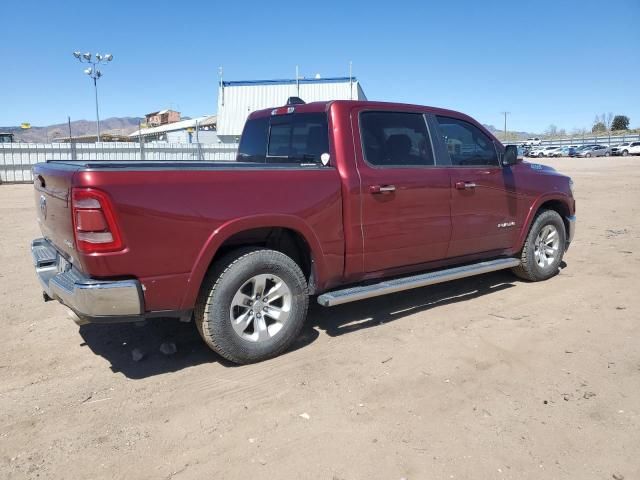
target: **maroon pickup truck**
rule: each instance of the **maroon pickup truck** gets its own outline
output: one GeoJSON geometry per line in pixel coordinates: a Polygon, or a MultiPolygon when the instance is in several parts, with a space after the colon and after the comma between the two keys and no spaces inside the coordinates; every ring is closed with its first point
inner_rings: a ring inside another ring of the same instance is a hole
{"type": "Polygon", "coordinates": [[[56,299],[71,309],[77,321],[107,323],[166,317],[193,320],[206,343],[222,356],[236,363],[250,363],[283,353],[300,332],[311,296],[325,307],[507,268],[528,281],[545,280],[555,275],[574,234],[575,208],[571,179],[546,166],[522,162],[514,146],[505,147],[474,119],[450,110],[402,104],[352,101],[331,101],[287,106],[251,113],[245,125],[236,162],[124,162],[120,161],[48,162],[34,166],[35,197],[42,237],[32,243],[32,255],[46,300],[56,299]]]}

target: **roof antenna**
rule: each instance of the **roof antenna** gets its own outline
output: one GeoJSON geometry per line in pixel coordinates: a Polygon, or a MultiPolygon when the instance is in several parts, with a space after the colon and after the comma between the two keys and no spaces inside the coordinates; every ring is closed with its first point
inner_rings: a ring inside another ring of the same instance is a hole
{"type": "Polygon", "coordinates": [[[299,68],[297,64],[296,66],[296,73],[295,75],[296,83],[297,94],[298,98],[300,96],[299,83],[299,68]]]}

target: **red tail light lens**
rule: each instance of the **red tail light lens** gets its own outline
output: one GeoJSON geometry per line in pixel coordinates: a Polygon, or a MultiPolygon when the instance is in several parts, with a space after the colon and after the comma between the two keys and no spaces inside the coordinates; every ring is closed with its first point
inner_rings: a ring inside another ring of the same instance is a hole
{"type": "Polygon", "coordinates": [[[89,188],[77,188],[72,190],[72,214],[75,240],[77,248],[80,252],[90,253],[116,251],[125,248],[117,225],[113,208],[108,196],[103,192],[89,188]]]}

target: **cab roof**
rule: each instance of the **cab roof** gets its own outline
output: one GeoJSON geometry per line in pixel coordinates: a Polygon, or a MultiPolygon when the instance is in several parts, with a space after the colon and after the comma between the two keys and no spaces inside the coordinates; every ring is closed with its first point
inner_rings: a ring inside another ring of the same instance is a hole
{"type": "Polygon", "coordinates": [[[471,117],[461,112],[437,107],[400,103],[363,100],[333,100],[329,101],[320,101],[301,104],[284,105],[255,111],[248,116],[247,120],[274,115],[284,115],[288,113],[311,113],[328,112],[332,106],[344,109],[350,110],[354,108],[369,109],[397,110],[399,111],[421,113],[428,113],[456,118],[469,122],[477,126],[495,140],[499,142],[495,136],[485,127],[480,123],[471,117]]]}

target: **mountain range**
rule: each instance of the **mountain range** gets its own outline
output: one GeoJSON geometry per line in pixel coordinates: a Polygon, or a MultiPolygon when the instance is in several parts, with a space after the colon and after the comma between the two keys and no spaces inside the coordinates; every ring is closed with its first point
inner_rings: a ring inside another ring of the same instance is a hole
{"type": "MultiPolygon", "coordinates": [[[[55,138],[69,137],[69,127],[68,123],[62,123],[46,126],[33,126],[25,130],[19,126],[0,127],[0,132],[8,132],[14,134],[14,141],[19,142],[46,143],[55,138]]],[[[133,117],[113,117],[100,121],[101,133],[128,134],[138,129],[138,123],[144,121],[144,118],[133,117]]],[[[71,122],[71,133],[74,137],[78,136],[96,134],[96,121],[78,120],[71,122]]]]}

